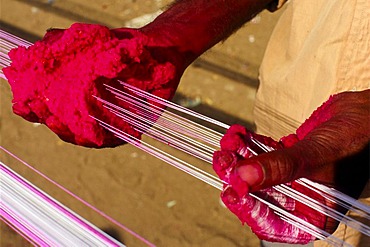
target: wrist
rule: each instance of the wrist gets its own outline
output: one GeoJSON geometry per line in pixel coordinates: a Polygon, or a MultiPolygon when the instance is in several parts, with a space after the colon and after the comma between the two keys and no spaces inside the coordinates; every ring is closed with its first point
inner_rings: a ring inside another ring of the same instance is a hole
{"type": "Polygon", "coordinates": [[[212,1],[204,0],[182,0],[175,3],[167,10],[160,15],[151,23],[140,29],[151,38],[153,45],[170,47],[174,47],[183,55],[189,64],[211,47],[217,43],[225,39],[233,32],[253,17],[267,6],[273,0],[216,0],[212,1]]]}

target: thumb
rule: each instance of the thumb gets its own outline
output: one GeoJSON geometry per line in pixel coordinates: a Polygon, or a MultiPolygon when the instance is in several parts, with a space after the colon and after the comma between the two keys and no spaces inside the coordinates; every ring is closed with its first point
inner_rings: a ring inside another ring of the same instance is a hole
{"type": "Polygon", "coordinates": [[[300,151],[299,148],[286,148],[263,154],[238,162],[236,170],[241,179],[247,183],[251,191],[255,191],[273,186],[274,185],[290,182],[305,175],[305,171],[304,167],[307,162],[305,160],[305,155],[301,156],[299,155],[300,151]]]}

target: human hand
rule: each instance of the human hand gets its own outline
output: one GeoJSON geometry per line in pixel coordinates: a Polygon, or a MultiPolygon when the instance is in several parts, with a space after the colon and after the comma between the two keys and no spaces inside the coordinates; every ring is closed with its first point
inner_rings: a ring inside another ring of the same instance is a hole
{"type": "Polygon", "coordinates": [[[9,54],[13,64],[5,69],[4,73],[11,85],[14,98],[13,111],[27,120],[45,124],[64,141],[88,147],[112,147],[126,143],[102,127],[97,121],[89,116],[94,116],[108,124],[116,127],[128,134],[137,138],[141,136],[132,126],[105,109],[95,97],[108,99],[109,103],[122,107],[123,103],[108,95],[105,84],[122,91],[123,89],[117,79],[152,94],[170,100],[174,94],[184,70],[205,51],[228,36],[269,4],[271,0],[216,1],[199,0],[177,1],[152,22],[143,27],[136,29],[125,28],[111,29],[95,25],[78,23],[74,24],[68,29],[50,29],[42,41],[28,49],[22,48],[9,54]]]}
{"type": "MultiPolygon", "coordinates": [[[[245,160],[254,156],[266,152],[255,141],[276,150],[283,148],[283,145],[268,137],[262,136],[248,131],[242,126],[233,124],[221,140],[221,151],[214,152],[213,163],[214,169],[218,175],[225,183],[221,197],[222,200],[229,210],[235,214],[242,222],[248,224],[252,230],[260,239],[275,242],[296,243],[305,244],[316,239],[307,233],[281,219],[279,215],[267,205],[251,195],[249,195],[250,189],[247,183],[241,179],[238,173],[239,164],[245,160]]],[[[296,201],[272,188],[268,188],[254,192],[255,195],[273,204],[306,221],[315,221],[316,225],[321,225],[325,219],[323,215],[319,214],[296,201]]],[[[307,193],[305,188],[294,182],[285,185],[307,193]]],[[[312,198],[323,200],[316,195],[312,198]]]]}
{"type": "MultiPolygon", "coordinates": [[[[239,166],[244,166],[239,171],[239,175],[249,184],[251,191],[255,191],[264,188],[277,184],[289,182],[301,177],[305,177],[324,184],[329,185],[341,190],[353,197],[358,197],[358,191],[353,191],[346,189],[350,184],[356,181],[350,181],[344,184],[345,181],[340,181],[344,169],[347,172],[346,175],[353,174],[355,170],[362,172],[369,168],[368,163],[366,159],[359,159],[362,154],[368,159],[367,155],[370,138],[370,89],[359,92],[345,92],[334,95],[314,112],[297,130],[296,133],[283,138],[279,141],[286,148],[282,149],[243,161],[239,166]],[[252,173],[248,171],[251,164],[259,171],[260,176],[255,177],[247,175],[252,173]],[[348,163],[357,158],[356,169],[348,163]]],[[[359,176],[354,179],[359,181],[359,176]]],[[[351,178],[346,178],[347,182],[351,178]]]]}
{"type": "MultiPolygon", "coordinates": [[[[127,49],[123,55],[124,60],[121,62],[127,64],[127,67],[123,73],[118,74],[118,79],[130,84],[134,84],[138,87],[144,90],[149,89],[148,84],[153,84],[150,91],[153,94],[168,100],[171,99],[175,92],[183,73],[186,68],[184,60],[186,55],[175,48],[174,44],[168,42],[166,36],[160,36],[148,30],[143,31],[142,28],[128,28],[125,27],[121,28],[109,29],[113,36],[123,41],[130,42],[133,49],[127,49]],[[130,65],[134,62],[124,57],[133,57],[137,60],[134,65],[130,65]]],[[[53,28],[48,30],[43,39],[46,42],[53,42],[61,38],[66,29],[55,29],[53,28]]]]}
{"type": "MultiPolygon", "coordinates": [[[[89,147],[112,147],[126,143],[101,126],[97,119],[117,128],[133,137],[140,138],[141,132],[137,131],[129,122],[124,121],[104,106],[102,102],[96,99],[102,99],[113,105],[127,109],[133,113],[140,112],[136,104],[130,104],[118,98],[107,89],[108,86],[123,93],[128,91],[120,81],[165,99],[170,100],[174,94],[184,68],[176,65],[181,64],[181,56],[172,52],[171,48],[154,46],[149,36],[137,30],[124,28],[111,30],[106,27],[98,25],[76,23],[67,29],[52,29],[48,31],[43,39],[26,48],[21,46],[10,51],[9,56],[12,62],[10,66],[3,69],[5,75],[12,89],[13,97],[13,111],[27,120],[45,124],[63,140],[76,144],[89,147]]],[[[148,108],[152,107],[149,103],[155,103],[148,99],[148,108]]],[[[157,115],[151,119],[156,120],[157,115]]]]}
{"type": "MultiPolygon", "coordinates": [[[[314,181],[326,184],[340,190],[353,197],[357,198],[368,178],[368,155],[366,148],[369,142],[369,89],[359,93],[349,92],[336,95],[314,112],[310,118],[298,129],[296,133],[284,138],[278,143],[273,143],[270,138],[263,137],[246,131],[239,127],[231,127],[221,142],[221,151],[214,154],[214,167],[220,178],[230,185],[224,187],[222,198],[228,208],[240,218],[242,222],[246,222],[260,238],[271,241],[304,243],[313,239],[283,221],[266,206],[247,194],[252,190],[263,198],[272,199],[290,212],[330,233],[336,229],[337,223],[312,210],[301,203],[286,199],[281,195],[264,190],[255,192],[273,185],[290,182],[301,177],[307,177],[314,181]],[[275,151],[268,153],[261,153],[255,157],[249,152],[244,152],[250,144],[255,150],[255,145],[249,141],[252,135],[263,143],[274,147],[275,151]],[[358,164],[357,170],[353,168],[353,164],[358,164]],[[261,220],[258,216],[263,216],[261,220]]],[[[287,185],[337,210],[344,210],[335,205],[331,204],[313,192],[305,190],[293,181],[287,185]]]]}

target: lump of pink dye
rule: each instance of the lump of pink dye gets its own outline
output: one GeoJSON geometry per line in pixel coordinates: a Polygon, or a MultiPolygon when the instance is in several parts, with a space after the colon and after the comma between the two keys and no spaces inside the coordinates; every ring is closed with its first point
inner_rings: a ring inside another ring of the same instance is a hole
{"type": "Polygon", "coordinates": [[[112,147],[125,143],[100,126],[97,121],[90,117],[91,115],[112,125],[135,137],[140,137],[139,133],[132,128],[128,123],[117,117],[102,106],[93,96],[94,95],[124,107],[123,103],[118,102],[104,87],[104,83],[122,90],[122,86],[117,80],[121,80],[146,91],[166,99],[172,97],[177,85],[173,85],[173,80],[175,76],[175,68],[173,64],[156,60],[148,50],[146,37],[137,31],[121,30],[110,30],[106,27],[98,25],[76,23],[66,30],[56,29],[48,31],[43,39],[28,48],[20,47],[10,51],[9,56],[12,61],[11,65],[3,69],[13,92],[13,111],[29,121],[42,123],[46,125],[62,139],[75,144],[90,147],[112,147]]]}

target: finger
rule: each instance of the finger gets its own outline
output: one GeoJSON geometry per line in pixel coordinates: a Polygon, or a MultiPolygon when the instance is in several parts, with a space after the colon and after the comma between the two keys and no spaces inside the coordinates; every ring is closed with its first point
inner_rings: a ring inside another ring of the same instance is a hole
{"type": "Polygon", "coordinates": [[[254,146],[251,148],[252,144],[253,146],[255,144],[248,143],[248,138],[239,134],[232,134],[228,133],[223,136],[223,137],[220,142],[221,149],[237,153],[239,155],[244,158],[248,158],[256,154],[255,150],[254,152],[255,147],[254,146]]]}
{"type": "Polygon", "coordinates": [[[239,134],[227,133],[222,137],[222,138],[220,142],[221,149],[224,150],[234,152],[238,152],[241,148],[245,146],[244,140],[243,139],[239,134]]]}
{"type": "Polygon", "coordinates": [[[227,131],[228,134],[234,134],[247,135],[247,130],[244,126],[236,124],[235,124],[231,126],[230,127],[227,131]]]}
{"type": "Polygon", "coordinates": [[[243,196],[249,192],[248,184],[240,178],[236,171],[235,167],[239,159],[236,153],[229,151],[221,150],[223,151],[216,151],[213,156],[213,168],[217,174],[220,178],[222,180],[227,184],[233,187],[233,188],[239,197],[243,196]]]}
{"type": "Polygon", "coordinates": [[[315,238],[301,229],[299,229],[285,221],[278,215],[267,205],[249,195],[239,196],[232,186],[227,186],[221,195],[222,200],[230,211],[234,213],[239,218],[241,222],[249,225],[251,229],[260,239],[275,242],[297,243],[304,244],[314,240],[315,238]]]}
{"type": "Polygon", "coordinates": [[[232,186],[231,187],[230,185],[225,187],[225,188],[221,194],[221,198],[226,207],[232,212],[244,223],[249,223],[251,217],[250,213],[257,203],[260,203],[256,199],[248,195],[239,196],[232,186]]]}
{"type": "Polygon", "coordinates": [[[220,178],[220,179],[225,180],[226,172],[229,167],[231,167],[235,166],[237,162],[237,158],[236,154],[230,151],[220,150],[222,151],[218,151],[214,152],[213,157],[213,162],[212,160],[213,166],[213,168],[217,174],[220,178]]]}
{"type": "Polygon", "coordinates": [[[236,169],[238,174],[242,180],[246,182],[249,186],[251,191],[255,191],[273,186],[278,184],[285,183],[289,182],[296,179],[304,174],[301,169],[304,162],[297,158],[297,154],[293,152],[290,148],[287,148],[268,153],[265,153],[255,157],[240,161],[239,162],[236,169]]]}
{"type": "Polygon", "coordinates": [[[266,184],[266,175],[265,168],[260,163],[254,162],[248,162],[248,164],[243,164],[246,162],[242,161],[240,161],[236,169],[238,177],[239,175],[241,179],[241,180],[245,181],[253,192],[254,187],[260,186],[266,184]]]}

